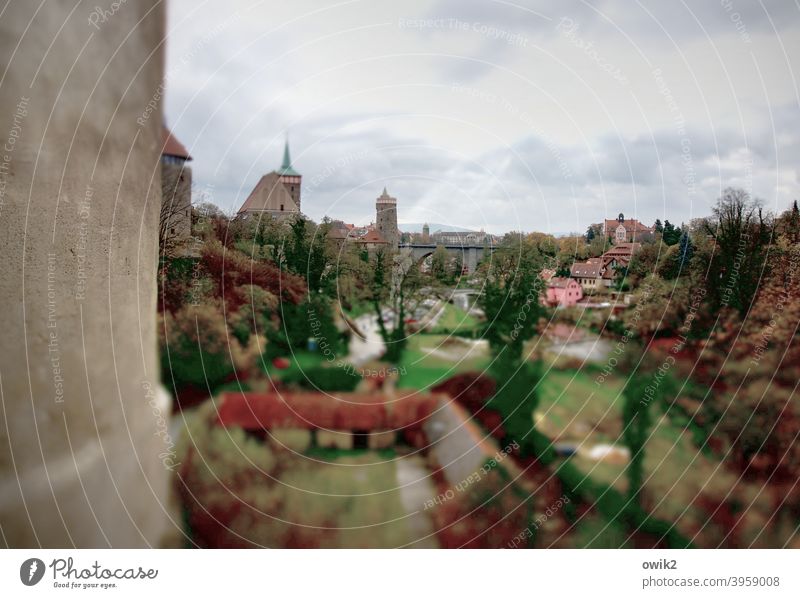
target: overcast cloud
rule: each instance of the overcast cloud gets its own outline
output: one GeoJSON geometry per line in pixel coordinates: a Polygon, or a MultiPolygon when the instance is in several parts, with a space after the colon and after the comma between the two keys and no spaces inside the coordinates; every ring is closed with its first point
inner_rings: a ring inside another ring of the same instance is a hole
{"type": "Polygon", "coordinates": [[[288,130],[295,167],[304,175],[303,211],[316,221],[326,216],[364,224],[374,219],[374,200],[385,184],[398,200],[400,222],[429,221],[498,232],[509,230],[584,231],[589,224],[623,212],[649,223],[658,217],[679,223],[705,214],[724,186],[744,186],[774,209],[782,209],[799,196],[800,114],[797,73],[800,56],[800,6],[795,0],[747,1],[742,0],[553,2],[533,1],[353,1],[337,3],[173,0],[169,7],[166,122],[190,150],[196,190],[228,211],[239,207],[261,175],[279,166],[284,138],[288,130]]]}

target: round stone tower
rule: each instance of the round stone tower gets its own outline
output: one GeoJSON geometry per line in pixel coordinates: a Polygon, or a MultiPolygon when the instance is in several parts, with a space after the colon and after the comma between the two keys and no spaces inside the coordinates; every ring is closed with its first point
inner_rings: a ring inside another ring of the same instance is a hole
{"type": "Polygon", "coordinates": [[[385,186],[383,192],[376,200],[376,221],[377,229],[380,234],[389,244],[389,246],[395,249],[398,247],[399,235],[397,220],[397,213],[396,198],[389,196],[385,186]]]}

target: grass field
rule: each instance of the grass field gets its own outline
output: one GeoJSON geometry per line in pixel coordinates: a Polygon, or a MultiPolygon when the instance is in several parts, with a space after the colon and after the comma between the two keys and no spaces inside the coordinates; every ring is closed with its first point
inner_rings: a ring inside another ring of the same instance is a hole
{"type": "Polygon", "coordinates": [[[357,454],[339,453],[329,461],[321,459],[312,465],[284,472],[280,482],[286,485],[285,501],[286,517],[290,521],[315,523],[323,520],[325,526],[337,529],[321,547],[358,548],[388,548],[401,546],[411,541],[406,522],[402,519],[406,514],[401,501],[397,483],[396,465],[386,453],[370,451],[357,454]]]}
{"type": "MultiPolygon", "coordinates": [[[[677,523],[679,529],[689,536],[706,524],[706,517],[693,505],[701,495],[722,497],[732,496],[744,504],[753,504],[742,535],[753,537],[758,535],[758,522],[771,512],[771,508],[759,485],[741,480],[717,458],[701,451],[692,441],[691,431],[676,425],[654,404],[651,413],[653,424],[646,446],[645,467],[646,506],[655,516],[677,523]]],[[[624,377],[611,375],[601,385],[595,384],[595,373],[578,370],[549,370],[540,384],[540,404],[536,416],[537,428],[554,441],[582,444],[585,450],[599,444],[617,444],[621,446],[624,377]]],[[[610,485],[623,492],[628,488],[624,462],[593,461],[583,451],[572,458],[573,464],[594,480],[610,485]]],[[[712,525],[701,532],[708,534],[720,533],[712,525]]]]}
{"type": "Polygon", "coordinates": [[[476,329],[480,323],[478,319],[450,303],[444,303],[443,311],[436,324],[429,332],[436,334],[437,333],[450,334],[459,331],[466,331],[476,329]]]}

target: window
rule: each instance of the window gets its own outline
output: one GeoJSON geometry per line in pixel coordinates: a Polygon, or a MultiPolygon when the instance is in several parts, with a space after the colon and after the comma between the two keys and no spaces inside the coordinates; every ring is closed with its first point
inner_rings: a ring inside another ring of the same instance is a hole
{"type": "Polygon", "coordinates": [[[284,204],[281,204],[280,207],[280,211],[284,211],[284,204]]]}

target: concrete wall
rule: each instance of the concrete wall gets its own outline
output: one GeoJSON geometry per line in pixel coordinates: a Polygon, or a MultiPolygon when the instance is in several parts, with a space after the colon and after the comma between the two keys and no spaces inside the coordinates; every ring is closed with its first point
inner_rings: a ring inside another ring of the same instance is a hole
{"type": "Polygon", "coordinates": [[[159,150],[161,138],[160,88],[163,70],[164,7],[155,0],[122,2],[112,14],[109,2],[50,2],[40,11],[36,2],[11,2],[0,17],[0,117],[0,190],[0,251],[2,255],[0,334],[0,542],[12,547],[132,547],[157,545],[168,523],[164,498],[172,459],[164,395],[159,392],[155,324],[157,230],[160,198],[159,150]],[[99,13],[96,4],[110,10],[99,13]]]}

